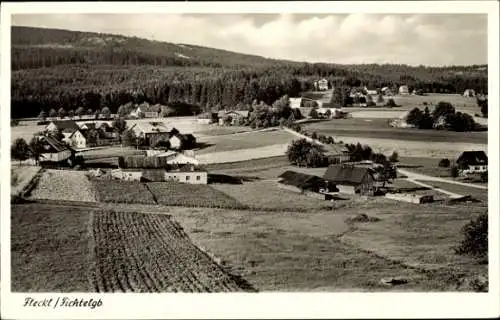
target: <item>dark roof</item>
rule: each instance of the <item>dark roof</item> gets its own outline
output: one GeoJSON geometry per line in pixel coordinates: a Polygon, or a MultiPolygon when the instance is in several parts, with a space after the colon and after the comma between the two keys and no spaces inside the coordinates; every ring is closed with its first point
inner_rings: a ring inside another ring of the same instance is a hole
{"type": "Polygon", "coordinates": [[[317,176],[302,173],[293,171],[286,171],[277,177],[282,178],[282,182],[286,184],[291,185],[302,188],[304,188],[315,185],[324,183],[323,179],[317,176]]]}
{"type": "Polygon", "coordinates": [[[365,167],[361,167],[340,165],[330,165],[327,169],[325,173],[323,178],[328,181],[338,184],[351,185],[356,185],[360,184],[364,180],[367,175],[369,175],[373,177],[370,169],[365,167]]]}
{"type": "Polygon", "coordinates": [[[72,132],[79,129],[79,127],[75,121],[71,120],[62,120],[58,121],[53,121],[54,125],[60,130],[64,132],[72,132]]]}
{"type": "Polygon", "coordinates": [[[56,139],[53,137],[48,136],[44,136],[40,138],[42,139],[41,140],[46,142],[46,144],[50,146],[54,151],[59,152],[70,150],[71,152],[71,148],[70,148],[66,145],[60,142],[56,139]]]}
{"type": "Polygon", "coordinates": [[[94,122],[90,123],[86,123],[83,125],[87,127],[87,129],[82,129],[85,130],[89,130],[96,129],[96,123],[92,123],[94,122]]]}
{"type": "Polygon", "coordinates": [[[457,163],[462,163],[468,165],[480,165],[487,164],[488,160],[487,156],[484,151],[464,151],[459,157],[457,160],[457,163]]]}

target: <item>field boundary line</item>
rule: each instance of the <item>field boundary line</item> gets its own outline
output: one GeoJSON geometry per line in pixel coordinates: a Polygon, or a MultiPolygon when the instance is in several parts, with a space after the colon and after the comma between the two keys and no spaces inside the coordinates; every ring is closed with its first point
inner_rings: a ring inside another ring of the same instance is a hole
{"type": "Polygon", "coordinates": [[[398,168],[397,170],[411,179],[416,180],[433,181],[446,183],[459,185],[467,187],[479,189],[488,190],[487,186],[478,185],[474,184],[461,182],[447,179],[438,177],[435,177],[423,174],[413,172],[398,168]]]}

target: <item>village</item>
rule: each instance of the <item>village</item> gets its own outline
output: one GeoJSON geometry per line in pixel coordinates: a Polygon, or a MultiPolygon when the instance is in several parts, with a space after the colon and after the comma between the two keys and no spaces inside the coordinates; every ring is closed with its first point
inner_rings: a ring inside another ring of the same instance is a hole
{"type": "Polygon", "coordinates": [[[430,67],[399,65],[340,65],[282,62],[214,49],[131,38],[47,31],[55,39],[79,39],[75,46],[94,44],[98,49],[75,53],[75,57],[59,52],[60,60],[44,58],[44,46],[33,45],[42,62],[23,56],[28,35],[46,32],[42,29],[21,30],[13,83],[10,158],[13,291],[111,292],[315,292],[356,291],[483,292],[488,290],[488,252],[484,245],[484,223],[489,204],[487,70],[477,66],[430,67]],[[101,43],[118,45],[143,41],[146,52],[102,50],[101,43]]]}

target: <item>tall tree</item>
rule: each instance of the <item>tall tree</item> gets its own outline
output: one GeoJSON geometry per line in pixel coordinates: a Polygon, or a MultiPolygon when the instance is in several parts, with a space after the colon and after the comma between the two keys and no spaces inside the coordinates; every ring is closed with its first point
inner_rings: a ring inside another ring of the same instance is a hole
{"type": "Polygon", "coordinates": [[[28,145],[25,140],[21,138],[17,138],[13,143],[11,146],[11,157],[14,159],[19,160],[20,163],[25,160],[28,159],[29,155],[29,149],[28,145]]]}

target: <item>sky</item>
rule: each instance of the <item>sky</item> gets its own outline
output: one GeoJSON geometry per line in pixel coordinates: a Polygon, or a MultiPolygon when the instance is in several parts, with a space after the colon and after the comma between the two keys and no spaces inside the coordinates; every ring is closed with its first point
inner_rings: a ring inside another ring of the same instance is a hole
{"type": "Polygon", "coordinates": [[[487,15],[483,14],[271,14],[121,14],[22,14],[12,15],[12,25],[52,28],[118,34],[176,43],[193,44],[274,58],[299,61],[350,64],[373,63],[390,63],[433,66],[454,65],[487,64],[487,28],[487,15]]]}

